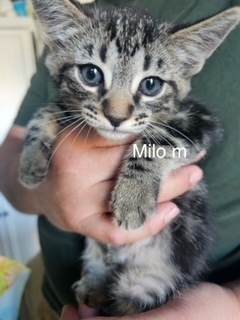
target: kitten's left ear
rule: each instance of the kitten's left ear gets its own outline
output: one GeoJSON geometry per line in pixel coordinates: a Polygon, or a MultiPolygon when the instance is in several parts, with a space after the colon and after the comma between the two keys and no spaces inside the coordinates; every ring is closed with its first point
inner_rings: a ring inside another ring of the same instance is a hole
{"type": "Polygon", "coordinates": [[[41,26],[46,44],[53,47],[57,43],[64,43],[65,40],[76,32],[81,30],[81,23],[88,18],[83,8],[78,1],[74,0],[32,0],[33,5],[34,9],[37,19],[41,26]]]}
{"type": "Polygon", "coordinates": [[[234,7],[223,12],[211,18],[187,28],[181,30],[174,33],[171,37],[171,46],[177,59],[180,64],[180,68],[185,78],[191,77],[199,72],[202,68],[205,62],[233,29],[240,21],[240,7],[234,7]]]}

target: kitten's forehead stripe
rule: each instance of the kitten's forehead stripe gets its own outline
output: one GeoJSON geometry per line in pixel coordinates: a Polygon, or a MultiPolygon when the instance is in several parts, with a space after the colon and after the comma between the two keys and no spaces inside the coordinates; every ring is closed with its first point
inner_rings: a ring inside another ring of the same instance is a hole
{"type": "Polygon", "coordinates": [[[93,54],[93,52],[94,45],[93,44],[89,44],[84,47],[84,48],[88,53],[91,58],[93,54]]]}
{"type": "Polygon", "coordinates": [[[130,54],[131,57],[133,57],[140,48],[140,46],[138,42],[137,42],[134,47],[131,53],[130,54]]]}
{"type": "Polygon", "coordinates": [[[144,59],[144,64],[143,69],[144,67],[144,71],[146,71],[150,68],[151,64],[152,57],[150,55],[146,55],[144,59]]]}
{"type": "Polygon", "coordinates": [[[118,37],[116,40],[116,44],[119,54],[121,54],[123,49],[121,45],[120,40],[118,37]]]}
{"type": "Polygon", "coordinates": [[[144,32],[144,37],[142,43],[143,46],[146,47],[148,43],[152,43],[154,40],[154,35],[153,37],[155,26],[154,24],[145,24],[143,32],[144,32]]]}
{"type": "Polygon", "coordinates": [[[116,24],[114,20],[111,19],[107,27],[107,31],[111,32],[110,33],[110,41],[112,41],[116,38],[117,34],[116,24]]]}
{"type": "Polygon", "coordinates": [[[104,63],[106,62],[107,54],[107,48],[106,44],[103,44],[100,50],[99,54],[102,61],[104,63]]]}
{"type": "Polygon", "coordinates": [[[157,66],[158,64],[158,68],[161,68],[163,66],[164,62],[162,58],[161,57],[158,61],[157,66]]]}

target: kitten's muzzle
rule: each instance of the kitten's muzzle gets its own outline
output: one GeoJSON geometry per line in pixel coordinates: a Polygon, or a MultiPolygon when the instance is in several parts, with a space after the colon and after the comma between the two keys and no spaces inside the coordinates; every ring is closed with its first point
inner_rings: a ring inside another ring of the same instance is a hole
{"type": "Polygon", "coordinates": [[[112,126],[115,128],[119,127],[123,122],[129,119],[132,115],[134,108],[134,106],[127,101],[125,100],[121,97],[121,99],[105,99],[102,104],[102,111],[106,119],[108,119],[112,126]]]}
{"type": "Polygon", "coordinates": [[[107,117],[105,114],[106,119],[107,118],[114,128],[116,128],[120,126],[124,121],[128,119],[129,118],[118,118],[108,115],[107,117]]]}

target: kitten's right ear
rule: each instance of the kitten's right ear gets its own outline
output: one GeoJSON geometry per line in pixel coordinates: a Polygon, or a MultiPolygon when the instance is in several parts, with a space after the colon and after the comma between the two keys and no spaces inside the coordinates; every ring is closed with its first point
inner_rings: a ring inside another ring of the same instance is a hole
{"type": "Polygon", "coordinates": [[[43,31],[46,44],[51,47],[55,43],[62,43],[68,38],[76,32],[81,30],[81,21],[82,21],[88,18],[79,2],[75,0],[32,0],[33,5],[36,16],[40,24],[43,31]]]}
{"type": "MultiPolygon", "coordinates": [[[[240,22],[240,7],[233,7],[233,8],[226,10],[219,14],[213,17],[191,26],[178,31],[172,34],[170,40],[172,51],[176,58],[176,62],[180,67],[181,72],[185,78],[191,77],[199,72],[202,68],[205,62],[223,41],[227,36],[240,22]]],[[[239,55],[239,52],[235,53],[239,55]]]]}

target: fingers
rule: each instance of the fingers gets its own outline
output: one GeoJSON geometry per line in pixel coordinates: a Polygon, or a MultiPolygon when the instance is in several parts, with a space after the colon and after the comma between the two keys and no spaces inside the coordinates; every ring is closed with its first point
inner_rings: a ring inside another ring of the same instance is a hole
{"type": "Polygon", "coordinates": [[[63,310],[61,318],[61,320],[80,320],[80,318],[79,318],[77,309],[70,305],[68,305],[64,307],[63,310]]]}
{"type": "Polygon", "coordinates": [[[24,138],[26,134],[26,128],[21,126],[15,125],[13,125],[9,131],[8,136],[8,137],[10,136],[14,138],[20,139],[24,139],[24,138]]]}
{"type": "Polygon", "coordinates": [[[81,305],[80,309],[79,310],[80,319],[87,319],[91,317],[94,317],[98,315],[97,310],[90,308],[89,307],[85,305],[81,305]]]}
{"type": "Polygon", "coordinates": [[[132,231],[128,231],[121,229],[115,225],[112,219],[109,215],[105,214],[97,214],[93,216],[86,217],[81,223],[76,231],[85,235],[93,238],[104,243],[107,243],[119,246],[129,243],[133,243],[140,240],[150,237],[156,234],[169,224],[179,213],[179,210],[175,204],[170,202],[164,203],[158,206],[157,214],[155,215],[140,228],[132,231]]]}
{"type": "Polygon", "coordinates": [[[202,179],[203,175],[203,171],[198,167],[194,165],[189,165],[191,166],[184,167],[176,171],[169,176],[163,183],[161,191],[159,195],[158,201],[160,202],[164,202],[169,201],[183,194],[191,189],[202,179]]]}

